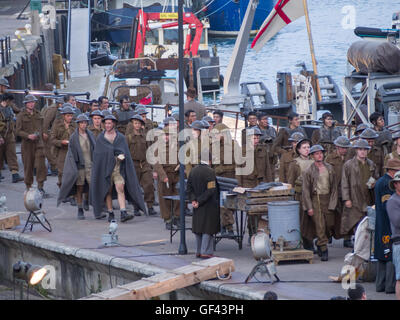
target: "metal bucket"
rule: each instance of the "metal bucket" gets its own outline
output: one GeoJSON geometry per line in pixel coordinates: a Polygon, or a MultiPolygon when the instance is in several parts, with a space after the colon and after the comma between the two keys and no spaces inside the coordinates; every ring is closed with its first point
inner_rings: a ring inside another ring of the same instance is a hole
{"type": "Polygon", "coordinates": [[[271,237],[273,242],[278,242],[279,239],[282,238],[286,241],[300,241],[300,228],[299,205],[299,201],[278,201],[276,202],[268,202],[268,212],[269,226],[271,237]]]}

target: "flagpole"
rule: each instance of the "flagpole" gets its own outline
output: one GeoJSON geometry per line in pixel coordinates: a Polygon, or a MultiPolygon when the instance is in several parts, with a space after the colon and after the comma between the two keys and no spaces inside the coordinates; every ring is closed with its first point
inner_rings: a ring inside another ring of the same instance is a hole
{"type": "Polygon", "coordinates": [[[313,70],[315,75],[317,91],[318,101],[322,101],[321,91],[320,88],[319,81],[318,77],[317,64],[315,56],[314,46],[312,37],[310,20],[309,19],[309,14],[308,9],[307,0],[303,0],[303,2],[305,17],[306,22],[310,48],[312,61],[313,66],[313,70]]]}

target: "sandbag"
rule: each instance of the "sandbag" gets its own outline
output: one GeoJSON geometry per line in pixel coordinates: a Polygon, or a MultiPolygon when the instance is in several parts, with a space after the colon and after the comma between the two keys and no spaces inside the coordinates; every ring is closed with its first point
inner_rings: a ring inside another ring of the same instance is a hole
{"type": "Polygon", "coordinates": [[[347,55],[348,61],[356,70],[358,72],[365,74],[373,72],[383,72],[391,74],[400,73],[400,49],[396,46],[388,42],[358,41],[350,45],[347,55]]]}

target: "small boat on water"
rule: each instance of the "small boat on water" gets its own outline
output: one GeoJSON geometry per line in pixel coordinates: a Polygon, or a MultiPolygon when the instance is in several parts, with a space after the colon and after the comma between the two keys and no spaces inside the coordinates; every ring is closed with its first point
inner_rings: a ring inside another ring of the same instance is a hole
{"type": "MultiPolygon", "coordinates": [[[[245,15],[249,0],[204,0],[204,8],[199,17],[204,16],[208,18],[210,22],[210,27],[209,32],[211,36],[224,37],[236,37],[239,31],[245,15]]],[[[271,11],[276,1],[277,0],[261,0],[258,5],[254,18],[252,28],[252,34],[255,34],[271,11]]]]}

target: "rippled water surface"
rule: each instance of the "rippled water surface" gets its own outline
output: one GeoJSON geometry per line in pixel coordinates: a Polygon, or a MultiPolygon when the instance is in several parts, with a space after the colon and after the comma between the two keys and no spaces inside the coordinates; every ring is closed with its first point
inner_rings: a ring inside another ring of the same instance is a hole
{"type": "MultiPolygon", "coordinates": [[[[362,40],[355,35],[353,29],[346,29],[342,27],[342,22],[346,15],[342,11],[347,6],[353,6],[355,14],[355,26],[390,28],[393,12],[400,11],[400,0],[371,1],[363,0],[354,1],[344,0],[308,0],[309,10],[316,56],[318,64],[318,74],[323,75],[331,75],[338,85],[342,85],[342,80],[348,71],[346,55],[349,47],[354,41],[362,40]]],[[[276,103],[276,75],[278,71],[297,74],[299,70],[295,65],[299,62],[306,62],[308,69],[312,70],[310,51],[305,20],[303,16],[284,28],[257,53],[250,48],[250,42],[248,48],[241,77],[241,82],[248,81],[263,81],[272,93],[276,103]]],[[[216,43],[221,65],[227,65],[234,47],[234,39],[211,39],[211,45],[216,43]]],[[[226,68],[221,68],[224,75],[226,68]]]]}

